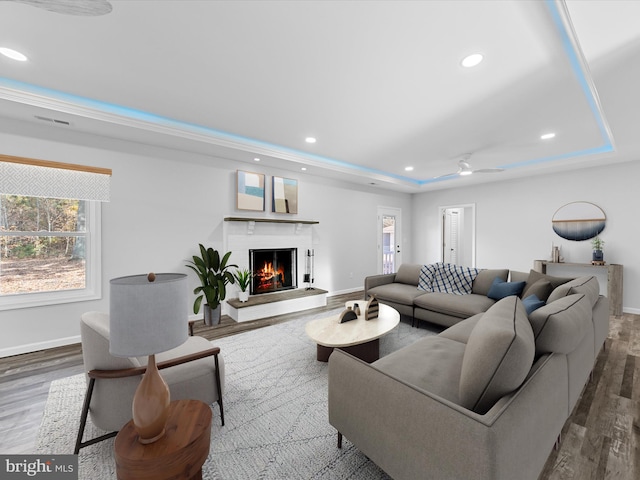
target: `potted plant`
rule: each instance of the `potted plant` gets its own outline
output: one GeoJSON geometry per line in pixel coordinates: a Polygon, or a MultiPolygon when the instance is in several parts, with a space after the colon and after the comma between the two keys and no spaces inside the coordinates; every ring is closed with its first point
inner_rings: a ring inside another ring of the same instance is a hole
{"type": "Polygon", "coordinates": [[[248,300],[249,292],[248,294],[247,289],[250,285],[251,280],[253,276],[251,271],[249,269],[245,269],[241,270],[237,269],[233,274],[234,277],[241,291],[239,293],[238,297],[239,301],[244,302],[248,300]]]}
{"type": "Polygon", "coordinates": [[[226,285],[235,283],[235,279],[229,268],[238,266],[236,265],[227,263],[232,252],[228,252],[221,258],[219,252],[211,248],[206,248],[201,244],[199,244],[200,252],[200,256],[193,256],[187,267],[192,269],[197,274],[201,284],[200,286],[194,289],[194,294],[198,295],[194,302],[193,310],[195,314],[199,313],[203,298],[206,299],[204,310],[204,319],[206,325],[215,325],[220,322],[221,310],[221,302],[226,298],[226,285]]]}
{"type": "Polygon", "coordinates": [[[597,236],[592,239],[593,254],[592,255],[592,263],[604,263],[603,258],[603,247],[605,242],[597,236]]]}

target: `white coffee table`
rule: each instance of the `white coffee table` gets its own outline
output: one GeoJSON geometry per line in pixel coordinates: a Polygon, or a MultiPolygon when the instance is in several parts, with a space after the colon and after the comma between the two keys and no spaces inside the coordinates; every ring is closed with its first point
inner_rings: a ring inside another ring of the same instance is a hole
{"type": "Polygon", "coordinates": [[[308,323],[305,328],[307,334],[317,345],[317,360],[327,362],[334,348],[339,348],[369,363],[379,359],[379,338],[393,330],[399,324],[400,316],[398,312],[388,305],[380,304],[378,318],[370,320],[364,319],[366,301],[350,301],[346,303],[345,308],[356,303],[360,306],[361,314],[358,319],[339,324],[339,315],[314,320],[308,323]]]}

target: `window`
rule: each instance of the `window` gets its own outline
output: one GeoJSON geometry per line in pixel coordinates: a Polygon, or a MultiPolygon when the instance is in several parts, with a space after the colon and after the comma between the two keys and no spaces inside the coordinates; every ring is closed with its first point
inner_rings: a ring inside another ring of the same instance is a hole
{"type": "Polygon", "coordinates": [[[70,302],[100,298],[100,257],[99,251],[100,230],[100,202],[94,201],[37,197],[17,195],[0,195],[0,310],[70,302]]]}

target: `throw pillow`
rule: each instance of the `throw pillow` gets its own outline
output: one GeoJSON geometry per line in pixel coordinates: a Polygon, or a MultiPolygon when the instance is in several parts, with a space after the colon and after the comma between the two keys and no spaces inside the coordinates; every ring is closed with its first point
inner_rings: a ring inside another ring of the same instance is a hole
{"type": "Polygon", "coordinates": [[[523,299],[522,302],[525,308],[527,315],[530,315],[532,312],[545,305],[545,301],[541,300],[534,294],[532,294],[523,299]]]}
{"type": "Polygon", "coordinates": [[[522,293],[522,298],[525,298],[534,295],[539,299],[546,302],[549,296],[552,292],[554,287],[551,284],[547,279],[540,279],[530,285],[526,285],[522,293]]]}
{"type": "Polygon", "coordinates": [[[522,295],[525,297],[529,295],[529,288],[541,279],[549,281],[553,290],[554,289],[564,283],[568,282],[573,279],[569,278],[556,277],[544,274],[531,269],[526,284],[525,288],[522,295]]]}
{"type": "Polygon", "coordinates": [[[459,397],[460,405],[479,414],[484,414],[502,397],[518,388],[526,378],[533,364],[535,349],[533,330],[521,301],[517,296],[511,296],[499,301],[483,314],[471,332],[463,357],[459,387],[459,397]]]}
{"type": "Polygon", "coordinates": [[[514,295],[520,295],[525,285],[525,282],[506,282],[500,278],[496,277],[493,282],[486,297],[496,300],[500,300],[506,297],[514,295]]]}

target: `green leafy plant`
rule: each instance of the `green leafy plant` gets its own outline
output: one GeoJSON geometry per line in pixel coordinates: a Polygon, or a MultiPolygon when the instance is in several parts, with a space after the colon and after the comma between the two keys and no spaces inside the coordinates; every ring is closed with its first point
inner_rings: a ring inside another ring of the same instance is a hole
{"type": "Polygon", "coordinates": [[[605,243],[598,235],[591,240],[592,246],[594,250],[603,250],[603,247],[605,243]]]}
{"type": "Polygon", "coordinates": [[[194,294],[198,295],[194,302],[193,310],[195,315],[199,313],[203,297],[211,309],[216,309],[226,296],[226,286],[228,283],[235,284],[235,278],[233,274],[229,269],[233,267],[237,269],[237,265],[227,263],[232,252],[228,252],[221,258],[219,252],[211,248],[206,248],[201,244],[199,244],[200,252],[200,256],[193,256],[186,266],[194,271],[200,279],[201,285],[194,289],[194,294]]]}
{"type": "Polygon", "coordinates": [[[245,292],[249,286],[252,278],[253,277],[252,273],[249,269],[245,269],[241,270],[237,269],[233,274],[234,278],[236,281],[241,291],[245,292]]]}

